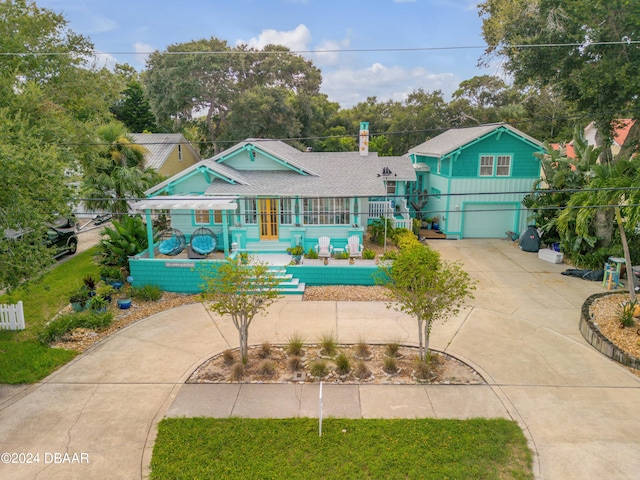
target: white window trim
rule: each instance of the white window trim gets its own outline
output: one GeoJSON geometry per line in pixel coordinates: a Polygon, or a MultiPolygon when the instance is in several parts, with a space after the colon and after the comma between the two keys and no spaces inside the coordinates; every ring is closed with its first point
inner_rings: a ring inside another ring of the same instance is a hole
{"type": "Polygon", "coordinates": [[[495,172],[495,156],[491,155],[480,155],[479,166],[479,176],[482,177],[489,177],[494,176],[495,172]],[[487,168],[490,166],[488,165],[483,165],[483,159],[491,159],[491,172],[487,174],[483,174],[483,168],[487,168]]]}
{"type": "Polygon", "coordinates": [[[495,165],[496,163],[496,176],[501,177],[510,177],[511,175],[512,156],[510,155],[497,155],[495,165]],[[504,158],[508,159],[508,164],[506,165],[499,165],[499,160],[504,158]],[[505,166],[507,169],[507,173],[505,174],[500,174],[498,173],[500,168],[504,168],[505,166]]]}

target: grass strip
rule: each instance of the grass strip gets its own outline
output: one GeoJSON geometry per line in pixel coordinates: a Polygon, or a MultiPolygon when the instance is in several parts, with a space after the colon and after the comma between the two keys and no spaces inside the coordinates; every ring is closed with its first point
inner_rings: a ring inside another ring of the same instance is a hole
{"type": "Polygon", "coordinates": [[[365,479],[433,479],[533,479],[531,453],[521,430],[515,422],[502,419],[445,420],[439,419],[325,419],[323,423],[323,437],[318,437],[318,420],[306,418],[286,419],[244,419],[183,418],[161,420],[153,452],[151,478],[156,480],[177,478],[274,479],[278,478],[365,479]]]}
{"type": "Polygon", "coordinates": [[[93,248],[56,265],[36,281],[28,282],[22,286],[0,296],[0,303],[11,304],[23,300],[26,328],[21,331],[0,331],[0,383],[7,384],[33,383],[40,380],[76,356],[75,352],[51,348],[40,343],[38,339],[47,329],[46,325],[69,301],[69,295],[82,285],[82,279],[89,274],[95,278],[99,278],[99,267],[92,262],[97,250],[93,248]]]}

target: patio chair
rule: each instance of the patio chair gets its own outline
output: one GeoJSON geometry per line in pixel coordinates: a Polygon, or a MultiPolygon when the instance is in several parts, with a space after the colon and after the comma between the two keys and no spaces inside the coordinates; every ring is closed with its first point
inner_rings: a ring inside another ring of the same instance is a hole
{"type": "Polygon", "coordinates": [[[332,255],[333,249],[331,242],[330,237],[324,236],[318,239],[318,244],[314,248],[320,258],[328,258],[332,255]]]}
{"type": "Polygon", "coordinates": [[[346,250],[348,253],[350,258],[362,258],[362,253],[364,248],[362,244],[360,243],[360,239],[358,235],[354,235],[349,237],[347,241],[346,250]]]}
{"type": "Polygon", "coordinates": [[[201,227],[193,232],[190,242],[191,249],[198,254],[206,256],[215,250],[217,243],[216,237],[213,231],[205,227],[201,227]]]}
{"type": "Polygon", "coordinates": [[[182,252],[186,244],[185,236],[180,230],[174,229],[168,229],[161,232],[160,237],[161,242],[158,248],[160,253],[169,256],[175,256],[182,252]]]}

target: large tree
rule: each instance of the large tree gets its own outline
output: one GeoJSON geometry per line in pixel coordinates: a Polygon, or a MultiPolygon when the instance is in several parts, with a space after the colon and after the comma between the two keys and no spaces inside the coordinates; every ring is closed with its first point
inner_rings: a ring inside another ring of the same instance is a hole
{"type": "Polygon", "coordinates": [[[208,302],[208,308],[218,314],[231,316],[232,322],[238,331],[241,356],[244,364],[248,359],[248,344],[249,328],[256,315],[265,313],[267,309],[279,296],[277,288],[280,282],[268,265],[250,257],[248,265],[242,264],[239,259],[231,259],[215,266],[211,264],[202,266],[200,271],[205,285],[203,296],[208,302]]]}
{"type": "Polygon", "coordinates": [[[262,50],[250,48],[246,45],[231,47],[226,41],[215,38],[210,38],[169,46],[166,52],[155,51],[147,60],[147,71],[144,77],[152,107],[160,121],[180,124],[197,116],[205,116],[209,140],[215,143],[225,130],[229,114],[234,110],[234,105],[246,93],[257,87],[286,89],[298,96],[318,95],[321,79],[320,71],[309,61],[281,46],[267,45],[262,50]]]}
{"type": "Polygon", "coordinates": [[[122,97],[111,106],[111,112],[115,115],[116,119],[123,123],[129,131],[134,133],[151,132],[157,131],[156,121],[149,102],[142,86],[139,82],[134,80],[129,83],[122,93],[122,97]]]}
{"type": "Polygon", "coordinates": [[[486,0],[479,5],[483,23],[483,35],[488,45],[485,55],[485,62],[495,53],[505,59],[504,68],[514,76],[516,84],[525,85],[531,82],[540,86],[552,85],[559,88],[565,100],[576,104],[578,111],[586,113],[598,126],[599,146],[605,147],[602,152],[608,152],[613,133],[612,120],[627,117],[628,110],[637,115],[640,99],[640,46],[632,41],[637,41],[640,28],[640,3],[636,0],[497,0],[486,0]]]}

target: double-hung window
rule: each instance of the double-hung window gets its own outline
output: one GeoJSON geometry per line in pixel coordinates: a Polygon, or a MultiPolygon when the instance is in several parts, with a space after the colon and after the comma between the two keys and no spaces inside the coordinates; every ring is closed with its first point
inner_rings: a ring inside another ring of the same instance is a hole
{"type": "Polygon", "coordinates": [[[209,225],[211,224],[211,220],[210,211],[208,210],[195,210],[195,224],[204,225],[209,225]]]}
{"type": "Polygon", "coordinates": [[[510,172],[511,156],[498,156],[497,159],[496,176],[510,176],[510,172]]]}
{"type": "Polygon", "coordinates": [[[480,176],[493,176],[493,168],[494,156],[480,156],[480,176]]]}
{"type": "Polygon", "coordinates": [[[480,160],[479,176],[482,177],[492,176],[501,177],[507,177],[511,175],[511,161],[512,157],[509,155],[481,155],[480,160]]]}

